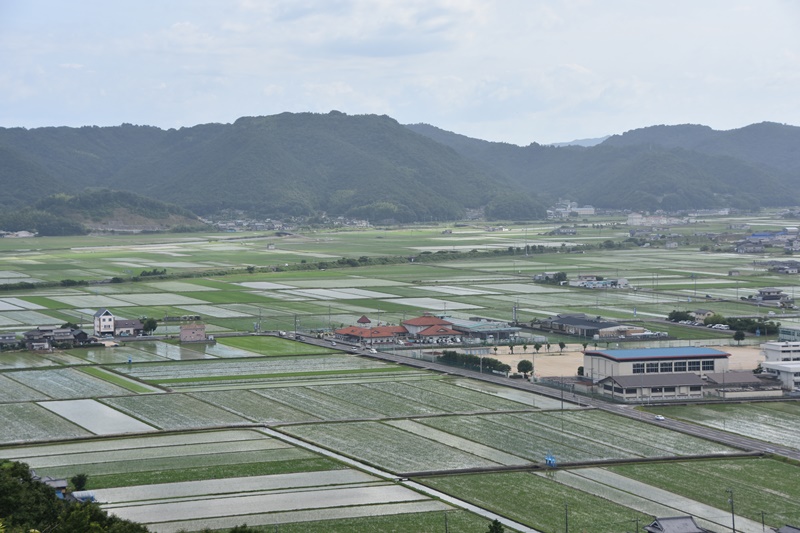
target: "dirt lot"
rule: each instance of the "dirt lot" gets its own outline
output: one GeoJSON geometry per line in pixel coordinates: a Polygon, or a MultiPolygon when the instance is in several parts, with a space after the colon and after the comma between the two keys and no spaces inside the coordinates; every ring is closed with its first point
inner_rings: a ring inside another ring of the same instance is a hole
{"type": "MultiPolygon", "coordinates": [[[[510,354],[508,346],[498,346],[497,356],[490,352],[489,356],[509,364],[515,372],[517,364],[523,358],[530,359],[534,357],[535,372],[538,377],[555,377],[575,375],[578,367],[583,365],[583,346],[579,344],[568,344],[561,354],[557,345],[551,346],[549,353],[543,347],[537,355],[530,346],[524,355],[520,346],[514,348],[514,354],[510,354]]],[[[729,365],[729,370],[753,370],[759,363],[765,361],[759,347],[715,346],[714,348],[731,354],[729,365]]]]}

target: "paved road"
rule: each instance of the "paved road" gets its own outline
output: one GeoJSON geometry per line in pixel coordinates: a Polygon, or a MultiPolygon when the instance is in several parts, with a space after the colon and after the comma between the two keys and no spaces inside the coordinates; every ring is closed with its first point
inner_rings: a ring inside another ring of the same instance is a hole
{"type": "MultiPolygon", "coordinates": [[[[500,375],[482,373],[385,352],[372,353],[357,346],[337,341],[335,348],[349,351],[363,356],[452,375],[456,375],[498,384],[507,387],[533,392],[556,399],[560,399],[583,406],[596,408],[619,415],[664,427],[747,451],[754,451],[779,455],[800,461],[800,450],[761,441],[712,428],[671,419],[655,421],[652,414],[635,409],[633,405],[618,404],[595,398],[590,398],[554,389],[519,379],[510,379],[500,375]]],[[[332,348],[330,341],[297,334],[297,340],[323,347],[332,348]]]]}

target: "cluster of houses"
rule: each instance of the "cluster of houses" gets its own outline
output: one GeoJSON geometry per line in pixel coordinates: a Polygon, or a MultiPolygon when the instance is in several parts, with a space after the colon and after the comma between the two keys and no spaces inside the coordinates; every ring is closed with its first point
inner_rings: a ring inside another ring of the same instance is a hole
{"type": "MultiPolygon", "coordinates": [[[[305,220],[301,217],[290,221],[284,221],[268,219],[255,219],[237,218],[225,219],[216,221],[210,220],[202,220],[220,231],[229,232],[254,231],[293,231],[297,229],[300,224],[305,220]]],[[[324,223],[336,227],[366,228],[372,226],[368,220],[348,217],[339,216],[334,218],[324,218],[324,223]]]]}
{"type": "Polygon", "coordinates": [[[516,337],[521,329],[504,322],[478,318],[460,319],[443,315],[439,316],[428,314],[403,321],[400,325],[380,325],[372,326],[372,322],[366,315],[357,319],[357,325],[344,327],[334,331],[334,336],[337,340],[367,346],[392,344],[403,345],[410,343],[427,344],[446,344],[488,341],[507,341],[516,337]]]}
{"type": "Polygon", "coordinates": [[[766,247],[780,247],[789,252],[800,251],[800,233],[797,227],[786,227],[779,231],[765,231],[753,233],[736,244],[735,249],[737,253],[763,253],[766,247]]]}
{"type": "Polygon", "coordinates": [[[567,218],[571,216],[578,216],[582,217],[595,215],[596,211],[594,207],[590,205],[579,207],[578,203],[565,200],[559,200],[553,207],[547,210],[547,217],[551,219],[560,219],[567,218]]]}
{"type": "Polygon", "coordinates": [[[788,260],[779,260],[757,261],[754,262],[754,266],[765,267],[771,272],[782,274],[798,274],[800,271],[800,261],[790,259],[788,260]]]}
{"type": "MultiPolygon", "coordinates": [[[[30,351],[49,351],[55,348],[68,348],[93,343],[113,342],[104,339],[139,337],[145,335],[143,322],[138,319],[124,319],[116,316],[106,308],[102,308],[93,314],[93,334],[88,333],[81,327],[69,328],[54,326],[42,325],[23,333],[20,340],[14,332],[0,332],[0,349],[9,348],[17,348],[21,346],[30,351]]],[[[214,340],[206,332],[205,325],[192,315],[191,319],[180,325],[180,333],[179,338],[181,342],[208,342],[214,340]]]]}

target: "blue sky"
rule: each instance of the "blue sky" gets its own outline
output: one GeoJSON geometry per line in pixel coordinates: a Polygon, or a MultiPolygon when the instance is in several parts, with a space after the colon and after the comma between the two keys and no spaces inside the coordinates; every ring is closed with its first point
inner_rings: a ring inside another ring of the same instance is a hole
{"type": "Polygon", "coordinates": [[[524,145],[602,136],[656,124],[702,123],[717,129],[730,129],[765,120],[800,126],[800,2],[785,0],[237,0],[0,0],[0,127],[21,127],[143,124],[173,128],[211,122],[230,123],[239,117],[303,111],[387,114],[402,123],[424,122],[473,137],[524,145]]]}

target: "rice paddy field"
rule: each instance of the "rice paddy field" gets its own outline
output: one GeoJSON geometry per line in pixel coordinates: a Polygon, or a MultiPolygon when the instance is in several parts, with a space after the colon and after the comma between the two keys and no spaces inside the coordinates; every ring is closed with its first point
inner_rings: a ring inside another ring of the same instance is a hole
{"type": "MultiPolygon", "coordinates": [[[[674,229],[679,248],[594,248],[581,253],[566,253],[575,245],[626,240],[626,226],[582,227],[569,238],[546,235],[562,223],[539,223],[494,232],[478,226],[441,226],[317,232],[281,237],[268,233],[106,236],[0,240],[0,331],[20,334],[39,325],[80,324],[90,330],[92,313],[104,306],[122,318],[200,315],[217,344],[181,345],[173,340],[130,340],[115,348],[85,348],[47,353],[0,352],[0,459],[24,460],[42,475],[65,477],[87,472],[90,486],[111,512],[148,523],[153,531],[224,529],[246,522],[273,531],[444,531],[485,532],[488,520],[395,481],[395,475],[432,470],[529,466],[552,454],[560,463],[639,458],[671,458],[673,462],[560,470],[550,475],[518,472],[420,477],[416,481],[545,532],[563,530],[566,512],[574,531],[618,532],[648,523],[653,515],[693,514],[711,530],[728,528],[725,487],[736,493],[738,531],[761,531],[761,512],[770,527],[798,521],[798,466],[765,459],[686,460],[696,454],[728,454],[737,450],[655,426],[500,386],[376,361],[277,337],[224,335],[255,331],[318,332],[353,323],[364,314],[375,324],[395,324],[428,311],[510,320],[515,306],[520,322],[571,311],[640,323],[671,334],[680,342],[734,343],[727,333],[663,323],[670,310],[710,309],[723,315],[764,316],[767,311],[741,299],[768,285],[794,295],[795,277],[770,273],[751,256],[699,252],[704,232],[725,232],[730,224],[750,223],[762,229],[781,229],[783,221],[767,216],[744,219],[728,217],[674,229]],[[532,275],[552,271],[628,279],[634,289],[598,291],[533,283],[532,275]],[[367,259],[414,257],[418,260],[366,265],[367,259]],[[141,271],[166,268],[167,279],[147,279],[141,271]],[[20,282],[52,282],[49,287],[18,288],[20,282]],[[549,251],[524,255],[526,243],[549,251]],[[339,266],[340,258],[363,266],[339,266]],[[97,283],[118,276],[122,283],[97,283]]],[[[794,402],[659,408],[664,415],[800,449],[800,415],[794,402]]],[[[178,323],[160,320],[156,334],[177,335],[178,323]]],[[[782,324],[800,320],[776,310],[782,324]]]]}
{"type": "Polygon", "coordinates": [[[669,406],[657,411],[662,414],[725,431],[800,450],[800,427],[797,422],[800,418],[800,405],[797,401],[787,402],[747,403],[743,404],[716,404],[700,406],[669,406]]]}
{"type": "MultiPolygon", "coordinates": [[[[574,221],[578,233],[567,240],[546,235],[562,223],[511,226],[500,232],[477,226],[439,226],[324,232],[284,237],[261,233],[191,235],[101,236],[70,238],[7,239],[0,243],[0,286],[25,281],[100,281],[116,277],[125,281],[156,267],[179,279],[153,279],[140,276],[139,281],[10,291],[0,296],[0,328],[19,332],[34,326],[62,322],[88,323],[94,311],[103,306],[123,318],[201,315],[211,332],[266,330],[309,331],[351,324],[365,313],[375,322],[395,323],[427,311],[444,312],[463,318],[477,315],[509,321],[514,306],[521,322],[565,312],[582,312],[614,319],[658,320],[674,309],[691,310],[698,305],[724,315],[765,315],[767,310],[741,300],[765,286],[777,287],[792,296],[797,284],[794,277],[772,273],[752,260],[764,257],[698,250],[710,242],[702,234],[727,231],[728,225],[747,223],[763,229],[780,229],[785,222],[767,215],[760,217],[715,219],[672,229],[678,249],[664,249],[656,245],[623,249],[596,248],[605,241],[620,242],[628,237],[626,226],[594,227],[574,221]],[[583,273],[629,280],[631,290],[595,290],[533,284],[531,277],[546,271],[563,271],[571,278],[583,273]],[[338,260],[367,260],[385,257],[418,257],[424,261],[339,267],[338,260]],[[580,244],[596,247],[579,254],[563,253],[580,244]],[[526,244],[549,252],[525,255],[526,244]],[[477,251],[483,255],[466,254],[460,259],[453,253],[477,251]]],[[[724,333],[674,326],[669,332],[680,338],[732,340],[724,333]]],[[[164,322],[156,332],[176,333],[175,326],[164,322]]],[[[786,323],[796,317],[780,317],[786,323]]]]}

